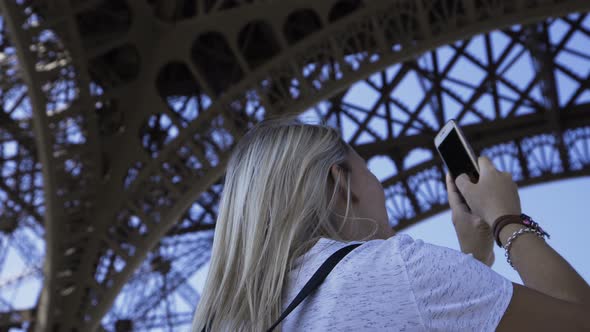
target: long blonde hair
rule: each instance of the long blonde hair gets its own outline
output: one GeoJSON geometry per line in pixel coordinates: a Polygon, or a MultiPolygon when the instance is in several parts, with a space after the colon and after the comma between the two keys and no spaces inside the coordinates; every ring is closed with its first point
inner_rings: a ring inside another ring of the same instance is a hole
{"type": "Polygon", "coordinates": [[[350,148],[342,139],[338,131],[327,126],[306,124],[292,118],[264,121],[249,131],[235,147],[228,163],[215,231],[210,266],[203,292],[193,320],[193,332],[201,332],[205,326],[211,331],[266,331],[281,314],[282,290],[293,259],[304,253],[322,236],[343,241],[339,233],[343,225],[334,222],[333,209],[338,188],[345,188],[347,205],[344,222],[348,219],[350,202],[350,167],[346,160],[350,148]],[[330,175],[331,165],[339,165],[344,183],[340,183],[340,175],[334,183],[330,175]]]}

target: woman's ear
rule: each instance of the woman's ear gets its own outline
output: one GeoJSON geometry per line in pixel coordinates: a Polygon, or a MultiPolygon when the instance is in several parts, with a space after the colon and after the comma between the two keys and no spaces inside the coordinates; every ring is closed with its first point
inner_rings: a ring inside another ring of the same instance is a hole
{"type": "MultiPolygon", "coordinates": [[[[338,188],[336,188],[338,194],[345,203],[347,199],[347,188],[348,184],[347,179],[351,175],[351,171],[349,169],[345,169],[339,165],[332,165],[330,169],[330,175],[334,184],[334,185],[338,184],[338,188]]],[[[350,194],[351,195],[350,199],[352,203],[358,203],[358,198],[354,191],[351,183],[350,194]]]]}
{"type": "Polygon", "coordinates": [[[334,190],[337,190],[338,195],[345,200],[346,198],[346,192],[343,187],[343,184],[344,178],[342,175],[342,170],[340,166],[336,165],[332,165],[330,168],[330,173],[331,181],[334,186],[338,185],[338,188],[334,188],[334,190]]]}

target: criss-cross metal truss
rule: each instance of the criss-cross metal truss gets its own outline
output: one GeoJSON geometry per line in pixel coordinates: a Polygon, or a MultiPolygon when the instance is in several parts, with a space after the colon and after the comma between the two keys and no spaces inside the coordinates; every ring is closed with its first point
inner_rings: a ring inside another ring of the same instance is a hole
{"type": "Polygon", "coordinates": [[[248,128],[268,116],[290,113],[325,121],[341,130],[344,137],[372,165],[379,165],[392,227],[400,229],[447,208],[442,167],[431,144],[434,134],[449,118],[457,118],[478,153],[490,156],[501,169],[510,171],[521,185],[590,174],[590,34],[590,2],[575,0],[336,0],[314,1],[163,0],[11,1],[0,1],[0,147],[0,329],[15,327],[39,331],[120,331],[187,328],[199,296],[193,276],[208,260],[224,167],[232,146],[248,128]],[[33,298],[25,308],[15,297],[33,298]]]}

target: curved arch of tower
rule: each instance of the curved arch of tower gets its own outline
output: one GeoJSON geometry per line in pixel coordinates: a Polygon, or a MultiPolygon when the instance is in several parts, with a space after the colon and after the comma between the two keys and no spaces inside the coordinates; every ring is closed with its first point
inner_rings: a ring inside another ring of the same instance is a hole
{"type": "Polygon", "coordinates": [[[389,171],[378,175],[385,189],[392,228],[403,228],[447,209],[442,166],[432,146],[433,136],[450,117],[458,120],[478,153],[489,156],[501,169],[512,172],[520,186],[590,174],[590,30],[590,2],[574,0],[391,0],[383,1],[337,0],[316,1],[156,0],[30,1],[0,1],[0,117],[0,212],[0,327],[22,327],[36,331],[145,330],[188,325],[199,295],[191,278],[208,260],[225,163],[234,143],[253,125],[271,115],[295,114],[339,127],[345,139],[371,163],[389,171]],[[33,285],[40,290],[28,308],[13,304],[3,294],[20,294],[33,285]],[[8,265],[12,257],[19,257],[18,272],[8,265]]]}

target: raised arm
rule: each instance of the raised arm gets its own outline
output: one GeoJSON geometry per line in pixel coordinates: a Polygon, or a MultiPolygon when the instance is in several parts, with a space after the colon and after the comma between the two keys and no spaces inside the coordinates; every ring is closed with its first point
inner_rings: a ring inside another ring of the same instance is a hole
{"type": "MultiPolygon", "coordinates": [[[[521,276],[525,286],[514,284],[514,293],[509,306],[498,327],[500,331],[510,331],[519,329],[536,330],[579,330],[590,331],[590,287],[578,273],[553,249],[542,239],[531,233],[524,233],[515,239],[510,250],[510,256],[515,268],[521,276]]],[[[481,156],[478,161],[481,173],[478,183],[471,183],[466,174],[458,177],[456,183],[472,211],[483,218],[491,226],[497,218],[506,215],[520,215],[521,209],[517,187],[509,173],[499,172],[487,158],[481,156]]],[[[500,240],[504,245],[509,237],[524,226],[510,223],[500,231],[500,240]]]]}

